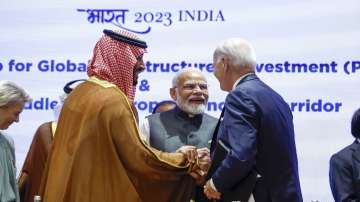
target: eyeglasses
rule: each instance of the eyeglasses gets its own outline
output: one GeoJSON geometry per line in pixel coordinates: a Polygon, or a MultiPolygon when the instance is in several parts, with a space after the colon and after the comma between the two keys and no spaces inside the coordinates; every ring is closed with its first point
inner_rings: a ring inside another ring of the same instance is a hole
{"type": "Polygon", "coordinates": [[[196,89],[197,85],[200,89],[201,90],[206,90],[208,89],[208,85],[206,84],[193,83],[189,84],[184,84],[182,87],[182,89],[187,90],[191,90],[192,92],[192,90],[196,89]]]}

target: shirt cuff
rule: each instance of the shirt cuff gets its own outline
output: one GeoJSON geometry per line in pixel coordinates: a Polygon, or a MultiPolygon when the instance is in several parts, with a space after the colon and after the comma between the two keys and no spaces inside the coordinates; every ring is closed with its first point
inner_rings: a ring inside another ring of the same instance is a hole
{"type": "Polygon", "coordinates": [[[218,192],[213,182],[212,177],[209,181],[209,183],[212,189],[216,191],[217,192],[218,192]]]}

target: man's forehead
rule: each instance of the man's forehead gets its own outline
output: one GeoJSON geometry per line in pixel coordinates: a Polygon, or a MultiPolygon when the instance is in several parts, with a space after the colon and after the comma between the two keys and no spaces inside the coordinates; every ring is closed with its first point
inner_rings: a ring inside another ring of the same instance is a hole
{"type": "Polygon", "coordinates": [[[186,80],[182,83],[185,84],[207,84],[207,81],[203,79],[194,79],[192,80],[186,80]]]}
{"type": "Polygon", "coordinates": [[[192,82],[197,82],[201,81],[206,83],[206,79],[201,73],[197,72],[186,72],[184,73],[180,76],[178,81],[179,83],[192,82]]]}

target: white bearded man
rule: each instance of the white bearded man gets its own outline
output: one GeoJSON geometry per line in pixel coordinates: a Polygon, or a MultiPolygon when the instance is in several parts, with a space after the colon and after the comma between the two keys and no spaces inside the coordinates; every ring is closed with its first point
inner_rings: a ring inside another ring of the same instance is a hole
{"type": "MultiPolygon", "coordinates": [[[[198,158],[205,162],[209,156],[209,142],[212,138],[213,133],[217,123],[217,119],[205,113],[204,113],[207,106],[208,98],[208,87],[206,77],[197,69],[187,68],[189,69],[183,69],[176,74],[172,81],[172,86],[170,89],[170,95],[176,102],[177,106],[173,109],[163,112],[154,114],[147,116],[140,128],[143,139],[153,147],[162,151],[171,152],[180,151],[192,148],[198,148],[198,158]]],[[[200,196],[202,191],[198,189],[196,201],[208,201],[205,197],[200,196]]],[[[206,168],[203,172],[207,172],[206,168]]]]}
{"type": "Polygon", "coordinates": [[[173,152],[185,145],[190,145],[198,148],[209,147],[209,141],[212,137],[212,133],[217,123],[217,119],[205,113],[204,114],[208,100],[208,87],[206,78],[204,76],[199,70],[190,68],[188,69],[183,69],[174,76],[170,90],[170,95],[177,105],[174,109],[168,111],[147,116],[141,127],[141,134],[146,141],[152,146],[162,151],[173,152]]]}

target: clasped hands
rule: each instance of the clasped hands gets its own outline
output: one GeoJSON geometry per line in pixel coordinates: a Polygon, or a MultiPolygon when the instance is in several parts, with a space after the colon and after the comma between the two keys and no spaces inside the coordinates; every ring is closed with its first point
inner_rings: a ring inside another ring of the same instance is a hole
{"type": "Polygon", "coordinates": [[[205,182],[205,178],[208,171],[211,163],[210,152],[208,148],[201,148],[197,149],[196,147],[187,145],[179,148],[176,152],[178,152],[183,153],[186,157],[188,162],[193,165],[189,175],[193,177],[198,185],[202,186],[205,182]]]}
{"type": "Polygon", "coordinates": [[[197,149],[196,147],[187,145],[179,148],[176,152],[178,152],[183,153],[186,157],[188,162],[193,164],[193,166],[189,174],[189,175],[195,179],[197,185],[205,187],[204,188],[204,193],[207,197],[209,199],[220,199],[221,195],[221,193],[213,189],[213,188],[210,184],[210,180],[205,183],[206,179],[206,175],[210,167],[211,163],[210,152],[208,148],[203,148],[197,149]]]}

